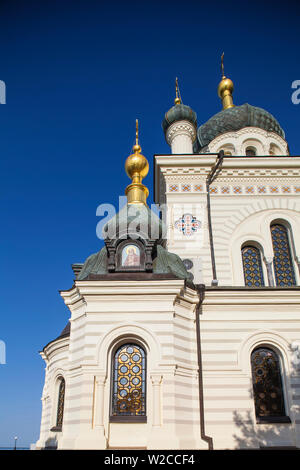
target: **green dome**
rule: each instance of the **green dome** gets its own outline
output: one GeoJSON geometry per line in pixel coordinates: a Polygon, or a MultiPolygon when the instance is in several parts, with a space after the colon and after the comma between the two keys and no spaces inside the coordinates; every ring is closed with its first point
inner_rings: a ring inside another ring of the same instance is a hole
{"type": "Polygon", "coordinates": [[[239,130],[246,127],[257,127],[265,130],[268,132],[274,132],[284,139],[285,137],[285,133],[274,116],[267,111],[261,108],[252,106],[247,103],[240,106],[236,106],[231,108],[225,109],[215,115],[199,128],[197,132],[197,142],[196,151],[200,151],[202,149],[218,136],[225,133],[239,130]]]}
{"type": "Polygon", "coordinates": [[[174,105],[170,110],[166,112],[163,122],[162,121],[162,126],[165,133],[170,125],[177,121],[186,120],[190,122],[196,126],[197,128],[197,114],[188,106],[181,103],[180,104],[174,105]]]}
{"type": "Polygon", "coordinates": [[[110,239],[121,238],[128,234],[136,234],[138,231],[143,238],[151,238],[151,234],[155,236],[156,239],[165,238],[166,234],[166,228],[160,218],[147,206],[142,204],[138,205],[134,204],[126,204],[115,216],[111,218],[103,228],[103,234],[104,238],[108,237],[110,239]]]}

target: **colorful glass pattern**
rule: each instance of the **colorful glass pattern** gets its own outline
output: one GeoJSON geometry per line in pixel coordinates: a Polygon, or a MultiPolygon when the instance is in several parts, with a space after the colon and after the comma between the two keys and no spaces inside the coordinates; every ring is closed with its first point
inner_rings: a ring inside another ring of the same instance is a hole
{"type": "Polygon", "coordinates": [[[281,224],[273,224],[271,227],[271,233],[273,246],[274,256],[274,267],[276,282],[277,286],[292,286],[296,285],[295,274],[292,261],[290,246],[289,241],[288,232],[285,226],[281,224]]]}
{"type": "Polygon", "coordinates": [[[127,344],[119,348],[114,356],[113,371],[113,385],[112,408],[112,416],[146,416],[146,359],[144,350],[139,346],[135,344],[127,344]]]}
{"type": "Polygon", "coordinates": [[[65,388],[65,380],[62,378],[60,381],[58,397],[57,416],[56,425],[58,428],[62,428],[63,420],[64,408],[65,388]]]}
{"type": "Polygon", "coordinates": [[[245,285],[251,287],[257,287],[264,286],[264,282],[260,251],[258,248],[251,246],[245,246],[242,250],[242,257],[243,267],[244,273],[245,285]]]}
{"type": "Polygon", "coordinates": [[[272,350],[266,347],[262,347],[254,350],[251,356],[252,376],[255,405],[256,417],[266,417],[285,416],[285,410],[283,392],[281,375],[279,359],[276,353],[272,350]]]}

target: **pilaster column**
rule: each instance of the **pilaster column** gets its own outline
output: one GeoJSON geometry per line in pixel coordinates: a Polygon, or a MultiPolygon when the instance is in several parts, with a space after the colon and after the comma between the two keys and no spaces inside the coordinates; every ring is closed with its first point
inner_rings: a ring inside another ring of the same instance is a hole
{"type": "Polygon", "coordinates": [[[269,286],[274,287],[275,283],[274,281],[273,270],[273,257],[265,257],[264,259],[267,270],[268,282],[269,286]]]}
{"type": "Polygon", "coordinates": [[[153,421],[152,425],[155,426],[160,426],[161,424],[161,388],[162,376],[157,374],[156,374],[151,375],[151,376],[153,392],[153,421]]]}
{"type": "Polygon", "coordinates": [[[95,385],[96,388],[95,393],[95,407],[94,424],[95,428],[103,428],[104,426],[104,389],[106,380],[106,376],[96,376],[95,385]]]}

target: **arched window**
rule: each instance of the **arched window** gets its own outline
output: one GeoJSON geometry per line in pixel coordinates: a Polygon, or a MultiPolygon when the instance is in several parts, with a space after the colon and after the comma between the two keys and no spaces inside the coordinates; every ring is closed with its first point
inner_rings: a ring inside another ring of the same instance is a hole
{"type": "Polygon", "coordinates": [[[56,424],[56,428],[60,429],[62,428],[63,420],[64,408],[65,388],[65,382],[64,378],[61,378],[60,381],[58,392],[58,396],[57,413],[56,424]]]}
{"type": "Polygon", "coordinates": [[[280,363],[279,358],[275,351],[267,347],[257,347],[252,353],[251,357],[252,375],[255,409],[257,420],[263,422],[290,421],[285,412],[285,408],[281,372],[280,363]]]}
{"type": "Polygon", "coordinates": [[[294,270],[291,253],[288,230],[283,224],[277,223],[271,224],[271,234],[273,247],[274,257],[274,265],[275,277],[277,286],[291,286],[296,285],[295,273],[294,270]]]}
{"type": "Polygon", "coordinates": [[[133,421],[146,422],[146,355],[144,350],[141,346],[131,343],[127,343],[118,348],[113,357],[112,372],[112,390],[111,413],[110,420],[115,422],[126,421],[133,421]]]}
{"type": "Polygon", "coordinates": [[[257,150],[256,152],[256,148],[252,146],[248,146],[245,151],[246,156],[256,156],[257,150]]]}
{"type": "Polygon", "coordinates": [[[245,285],[251,287],[257,287],[264,286],[264,281],[260,250],[253,246],[247,245],[242,248],[242,257],[243,267],[244,273],[245,285]]]}
{"type": "Polygon", "coordinates": [[[283,152],[279,150],[281,149],[276,145],[272,143],[270,144],[269,153],[271,155],[281,155],[282,153],[283,152]]]}
{"type": "Polygon", "coordinates": [[[220,148],[218,150],[219,153],[222,149],[224,151],[224,155],[227,156],[232,156],[236,153],[235,148],[233,144],[225,144],[220,148]]]}

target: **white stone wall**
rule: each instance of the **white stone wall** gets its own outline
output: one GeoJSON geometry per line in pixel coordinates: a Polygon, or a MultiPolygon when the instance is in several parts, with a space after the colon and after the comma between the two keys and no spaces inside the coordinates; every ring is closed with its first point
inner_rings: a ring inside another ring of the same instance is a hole
{"type": "MultiPolygon", "coordinates": [[[[136,448],[161,449],[207,448],[207,443],[201,440],[200,427],[198,372],[195,320],[195,311],[199,296],[195,291],[184,287],[184,282],[179,280],[167,281],[77,281],[74,288],[61,294],[72,312],[69,354],[69,360],[65,367],[66,385],[66,396],[63,429],[58,438],[58,448],[84,449],[119,448],[136,448]],[[142,344],[147,354],[147,423],[109,423],[109,414],[111,395],[111,377],[112,349],[122,341],[137,341],[142,344]]],[[[43,420],[43,439],[46,440],[51,434],[48,427],[49,421],[43,420]]],[[[55,403],[55,391],[53,387],[49,394],[51,402],[55,403]]],[[[52,368],[56,362],[57,358],[53,356],[48,361],[52,368]]],[[[54,378],[53,374],[49,374],[49,384],[54,378]]]]}
{"type": "Polygon", "coordinates": [[[205,420],[207,434],[213,437],[215,449],[251,448],[265,446],[300,446],[300,372],[293,364],[293,356],[292,343],[300,338],[300,306],[298,290],[262,290],[258,291],[244,290],[220,290],[206,291],[200,321],[204,390],[205,420]],[[279,354],[281,362],[286,414],[291,418],[291,423],[275,424],[256,424],[252,385],[252,379],[250,357],[254,348],[260,346],[269,346],[279,354]]]}
{"type": "MultiPolygon", "coordinates": [[[[293,235],[291,242],[294,268],[298,285],[299,283],[299,269],[300,243],[298,235],[300,227],[300,157],[245,158],[241,157],[230,157],[224,159],[221,171],[210,185],[210,195],[212,226],[218,285],[237,286],[244,285],[241,254],[241,247],[244,242],[251,241],[259,243],[262,247],[264,264],[273,260],[273,252],[270,233],[270,222],[278,219],[287,223],[293,235]]],[[[170,156],[156,156],[155,174],[156,182],[156,203],[167,204],[168,250],[176,253],[183,259],[188,258],[202,266],[202,273],[195,273],[195,282],[210,285],[212,280],[212,267],[208,225],[206,180],[217,159],[217,155],[207,156],[202,155],[186,156],[174,155],[170,156]],[[192,214],[202,225],[191,235],[183,234],[177,227],[177,221],[185,214],[192,214]]],[[[265,267],[265,281],[268,286],[265,267]]]]}
{"type": "Polygon", "coordinates": [[[47,447],[56,447],[61,438],[61,433],[49,431],[56,425],[59,379],[63,377],[67,383],[69,338],[65,337],[47,345],[42,354],[41,354],[46,363],[45,374],[45,381],[42,394],[42,412],[40,432],[40,437],[36,444],[36,449],[47,447]]]}

